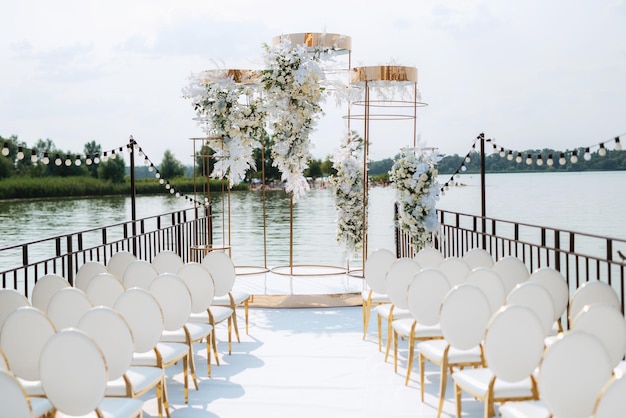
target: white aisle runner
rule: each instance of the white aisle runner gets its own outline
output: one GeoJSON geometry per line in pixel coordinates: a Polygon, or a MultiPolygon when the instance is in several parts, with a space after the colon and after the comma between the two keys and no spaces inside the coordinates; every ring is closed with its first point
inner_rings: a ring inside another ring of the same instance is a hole
{"type": "MultiPolygon", "coordinates": [[[[366,340],[362,340],[362,311],[360,307],[282,309],[250,308],[250,331],[246,336],[242,315],[243,309],[239,308],[241,343],[233,342],[233,355],[227,355],[226,328],[218,327],[220,367],[213,358],[211,379],[206,376],[206,351],[203,344],[196,345],[199,392],[190,383],[189,404],[184,404],[181,367],[168,367],[168,391],[172,418],[191,417],[197,418],[266,417],[280,418],[347,417],[361,418],[378,417],[435,417],[438,397],[439,374],[435,366],[428,364],[425,403],[420,402],[418,365],[416,360],[409,386],[404,385],[406,366],[406,341],[402,341],[398,374],[394,374],[392,359],[385,363],[383,354],[377,350],[375,319],[372,323],[366,340]]],[[[478,417],[483,415],[482,403],[464,397],[463,417],[478,417]]],[[[443,416],[450,417],[456,413],[450,381],[443,416]]],[[[157,417],[156,401],[148,400],[145,405],[145,417],[157,417]]],[[[149,394],[143,399],[151,399],[155,395],[149,394]]]]}

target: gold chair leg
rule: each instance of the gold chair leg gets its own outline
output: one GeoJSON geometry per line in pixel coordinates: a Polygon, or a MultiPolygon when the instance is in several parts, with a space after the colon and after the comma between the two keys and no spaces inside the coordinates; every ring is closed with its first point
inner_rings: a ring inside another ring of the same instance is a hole
{"type": "Polygon", "coordinates": [[[408,359],[406,376],[405,381],[405,386],[407,386],[409,381],[410,375],[411,374],[414,355],[414,351],[415,339],[414,334],[412,331],[409,337],[409,348],[408,359]]]}
{"type": "Polygon", "coordinates": [[[437,418],[441,416],[447,383],[448,373],[447,375],[448,368],[447,355],[444,355],[442,361],[441,365],[440,378],[440,393],[438,407],[437,418]]]}
{"type": "Polygon", "coordinates": [[[455,391],[456,411],[456,416],[457,418],[461,418],[461,412],[462,408],[461,401],[461,388],[457,385],[455,383],[455,391]]]}
{"type": "Polygon", "coordinates": [[[420,384],[421,398],[421,402],[424,402],[424,391],[425,371],[424,373],[425,365],[425,358],[421,352],[420,351],[419,357],[420,377],[420,384]]]}
{"type": "Polygon", "coordinates": [[[397,362],[398,354],[397,356],[398,346],[398,335],[394,330],[393,334],[393,338],[394,342],[393,341],[394,349],[394,372],[397,373],[397,362]]]}
{"type": "Polygon", "coordinates": [[[393,318],[391,312],[387,322],[387,337],[385,355],[385,362],[387,361],[390,349],[393,328],[392,326],[393,318]]]}
{"type": "Polygon", "coordinates": [[[246,299],[244,303],[245,324],[246,334],[247,335],[248,335],[249,329],[249,299],[246,299]]]}

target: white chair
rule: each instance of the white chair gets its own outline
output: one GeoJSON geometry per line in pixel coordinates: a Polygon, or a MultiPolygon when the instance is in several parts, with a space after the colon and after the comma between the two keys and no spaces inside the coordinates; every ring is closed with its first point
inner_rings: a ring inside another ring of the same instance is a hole
{"type": "Polygon", "coordinates": [[[505,289],[501,279],[497,272],[491,268],[483,267],[475,267],[467,276],[465,282],[476,285],[484,292],[488,299],[491,307],[492,312],[495,312],[505,303],[506,297],[505,289]]]}
{"type": "Polygon", "coordinates": [[[500,402],[530,400],[538,400],[538,392],[536,380],[533,373],[539,364],[544,350],[544,331],[540,321],[532,310],[520,305],[507,305],[502,307],[493,315],[488,324],[484,340],[484,350],[487,367],[481,368],[466,369],[455,371],[452,376],[455,386],[457,417],[461,417],[462,407],[462,393],[464,392],[485,403],[485,417],[493,417],[495,409],[494,404],[500,402]]]}
{"type": "Polygon", "coordinates": [[[94,412],[102,416],[114,418],[133,418],[142,416],[143,402],[137,399],[127,398],[105,398],[107,379],[107,366],[102,352],[94,340],[82,331],[74,328],[60,331],[49,339],[42,351],[39,363],[42,384],[47,398],[54,406],[58,412],[73,416],[85,415],[94,412]]]}
{"type": "Polygon", "coordinates": [[[17,309],[5,319],[4,325],[0,331],[0,347],[12,372],[18,379],[21,385],[30,396],[44,396],[37,359],[39,359],[44,346],[50,337],[57,332],[53,324],[44,312],[31,306],[25,306],[17,309]]]}
{"type": "Polygon", "coordinates": [[[54,412],[54,408],[48,399],[41,397],[30,397],[13,374],[5,370],[0,369],[0,401],[2,416],[13,418],[36,418],[50,416],[54,412]]]}
{"type": "MultiPolygon", "coordinates": [[[[602,389],[611,377],[612,369],[607,353],[600,341],[592,335],[581,331],[568,331],[559,335],[553,344],[547,348],[540,365],[538,375],[538,387],[540,399],[536,401],[510,402],[501,406],[500,411],[502,416],[506,418],[524,416],[532,418],[543,417],[587,418],[591,416],[597,399],[602,389]]],[[[623,415],[623,409],[619,414],[611,416],[619,416],[623,415]]]]}
{"type": "Polygon", "coordinates": [[[515,304],[525,306],[531,309],[536,313],[542,324],[546,337],[550,334],[554,321],[554,311],[552,298],[547,290],[540,283],[526,281],[516,285],[507,296],[506,304],[511,305],[515,304]]]}
{"type": "Polygon", "coordinates": [[[31,306],[30,301],[21,293],[16,290],[12,289],[5,288],[0,290],[0,329],[1,331],[4,322],[7,317],[16,310],[21,307],[31,306]]]}
{"type": "Polygon", "coordinates": [[[37,280],[33,288],[31,296],[31,305],[45,312],[47,311],[47,307],[51,297],[57,291],[71,286],[69,282],[63,276],[55,274],[46,274],[37,280]]]}
{"type": "MultiPolygon", "coordinates": [[[[363,338],[365,340],[370,319],[372,307],[390,303],[389,299],[386,293],[385,277],[388,270],[397,257],[390,251],[386,249],[378,249],[371,253],[365,262],[364,267],[364,279],[367,287],[362,291],[363,327],[363,338]]],[[[379,351],[381,338],[379,328],[378,332],[379,346],[379,351]]]]}
{"type": "Polygon", "coordinates": [[[376,306],[377,322],[379,340],[378,343],[379,350],[381,349],[382,339],[382,322],[385,321],[387,325],[387,336],[384,361],[387,361],[390,350],[393,337],[392,322],[397,319],[412,318],[411,314],[408,308],[408,288],[415,274],[420,270],[420,266],[413,259],[407,258],[400,258],[393,262],[387,271],[385,278],[385,286],[387,294],[391,303],[376,306]]]}
{"type": "Polygon", "coordinates": [[[422,268],[434,268],[438,267],[440,263],[444,260],[443,254],[438,250],[433,247],[424,247],[415,254],[414,259],[422,268]]]}
{"type": "Polygon", "coordinates": [[[110,273],[100,273],[90,280],[85,293],[91,302],[93,306],[97,306],[101,305],[109,307],[113,307],[118,297],[127,289],[117,277],[110,273]]]}
{"type": "Polygon", "coordinates": [[[557,332],[562,332],[563,328],[561,319],[566,312],[569,301],[569,288],[565,279],[559,271],[551,267],[541,267],[530,274],[529,281],[538,283],[544,286],[548,291],[553,299],[554,315],[554,321],[557,327],[557,332]]]}
{"type": "Polygon", "coordinates": [[[188,403],[188,352],[186,347],[181,344],[176,346],[162,345],[160,341],[163,333],[164,321],[163,312],[157,299],[148,291],[137,286],[126,290],[119,298],[115,305],[114,309],[121,313],[128,323],[133,334],[135,343],[132,366],[157,366],[164,371],[168,367],[176,365],[179,361],[183,360],[184,400],[188,403]]]}
{"type": "Polygon", "coordinates": [[[171,273],[176,274],[178,271],[185,263],[179,255],[173,251],[169,250],[162,250],[156,254],[150,262],[155,269],[159,274],[166,273],[171,273]]]}
{"type": "Polygon", "coordinates": [[[600,281],[589,281],[591,282],[586,282],[579,286],[571,297],[568,314],[568,323],[570,323],[586,305],[597,303],[602,303],[607,304],[621,310],[621,305],[619,297],[614,289],[607,283],[600,281]]]}
{"type": "Polygon", "coordinates": [[[419,341],[443,338],[439,322],[439,315],[442,300],[450,289],[450,284],[442,272],[433,268],[425,268],[416,273],[411,280],[407,292],[407,309],[411,312],[411,317],[394,320],[391,325],[393,330],[394,346],[394,372],[397,372],[399,336],[408,339],[408,352],[407,371],[404,385],[408,385],[414,357],[415,342],[419,341]]]}
{"type": "Polygon", "coordinates": [[[471,269],[475,268],[480,267],[492,268],[495,263],[493,258],[489,252],[484,249],[476,247],[478,248],[473,248],[466,252],[462,257],[463,260],[468,263],[471,269]]]}
{"type": "Polygon", "coordinates": [[[131,253],[127,251],[119,251],[113,254],[112,254],[109,260],[106,264],[107,270],[121,280],[123,278],[125,271],[129,264],[138,259],[131,253]]]}
{"type": "Polygon", "coordinates": [[[467,263],[458,257],[447,257],[436,267],[445,274],[449,282],[452,287],[456,285],[464,282],[467,276],[471,271],[471,269],[467,263]]]}
{"type": "Polygon", "coordinates": [[[454,368],[475,367],[485,367],[485,362],[482,341],[487,325],[492,313],[487,297],[478,287],[467,283],[463,283],[455,286],[448,292],[442,301],[440,315],[440,324],[443,340],[431,340],[420,342],[416,348],[419,353],[421,401],[424,402],[424,394],[425,384],[424,379],[425,363],[426,359],[440,367],[440,387],[437,417],[441,416],[448,378],[448,369],[452,373],[454,368]]]}
{"type": "Polygon", "coordinates": [[[53,295],[48,304],[47,315],[54,324],[58,331],[64,328],[75,327],[81,316],[93,306],[91,302],[83,290],[73,287],[69,287],[58,291],[53,295]]]}
{"type": "Polygon", "coordinates": [[[505,256],[497,261],[492,268],[498,273],[502,280],[505,288],[505,293],[508,295],[516,285],[524,282],[529,279],[530,273],[525,263],[517,257],[513,256],[505,256]]]}
{"type": "Polygon", "coordinates": [[[144,289],[148,289],[152,280],[158,276],[159,274],[152,264],[144,260],[136,260],[127,266],[123,277],[122,282],[127,289],[138,287],[144,289]]]}
{"type": "Polygon", "coordinates": [[[203,335],[207,330],[211,333],[206,337],[207,363],[207,375],[210,376],[211,372],[211,362],[210,347],[212,342],[213,349],[216,357],[218,359],[217,349],[215,341],[215,329],[210,323],[207,310],[208,312],[214,297],[214,282],[209,272],[200,264],[196,262],[188,262],[179,270],[178,275],[187,286],[191,295],[191,310],[190,321],[186,325],[190,332],[190,340],[194,341],[201,341],[203,335]],[[195,321],[199,326],[206,324],[202,331],[198,330],[192,333],[195,321]],[[205,318],[205,321],[200,321],[199,318],[205,318]]]}
{"type": "Polygon", "coordinates": [[[74,287],[84,291],[86,290],[88,282],[94,277],[98,274],[108,272],[106,266],[102,263],[95,261],[87,261],[78,268],[74,281],[74,287]]]}
{"type": "Polygon", "coordinates": [[[106,306],[96,306],[85,313],[79,321],[77,327],[85,332],[93,338],[102,351],[106,361],[108,372],[105,396],[110,397],[123,397],[138,398],[155,389],[157,402],[158,414],[159,418],[163,416],[164,407],[169,418],[170,414],[167,401],[166,383],[163,369],[158,367],[136,366],[131,366],[134,349],[134,339],[128,324],[120,313],[106,306]]]}
{"type": "Polygon", "coordinates": [[[612,418],[622,415],[626,409],[626,380],[621,376],[613,376],[601,391],[594,407],[592,418],[612,418]]]}
{"type": "Polygon", "coordinates": [[[236,279],[236,271],[232,260],[229,255],[221,251],[212,251],[203,258],[201,265],[207,268],[213,278],[215,286],[215,293],[212,305],[231,308],[233,312],[232,319],[233,325],[236,335],[237,341],[240,342],[237,322],[236,309],[239,306],[243,306],[246,331],[248,334],[249,308],[249,303],[251,299],[251,295],[247,292],[241,289],[235,287],[236,279]],[[224,293],[227,288],[228,290],[224,293]]]}
{"type": "Polygon", "coordinates": [[[571,325],[571,330],[583,331],[595,336],[604,346],[607,351],[612,368],[617,367],[624,357],[626,350],[626,321],[621,311],[610,305],[599,303],[584,306],[574,319],[571,325]]]}

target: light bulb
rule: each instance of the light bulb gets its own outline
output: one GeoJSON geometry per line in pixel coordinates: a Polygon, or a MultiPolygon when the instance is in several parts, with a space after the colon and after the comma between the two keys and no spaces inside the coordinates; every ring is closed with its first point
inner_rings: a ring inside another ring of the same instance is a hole
{"type": "Polygon", "coordinates": [[[43,164],[48,165],[50,161],[49,158],[48,154],[49,153],[45,152],[42,160],[43,164]]]}
{"type": "Polygon", "coordinates": [[[585,150],[584,157],[583,155],[584,160],[589,161],[591,158],[591,156],[589,148],[586,148],[585,150]]]}
{"type": "Polygon", "coordinates": [[[598,151],[598,155],[601,156],[605,156],[607,152],[605,147],[604,146],[603,142],[601,145],[600,143],[600,147],[598,151]]]}
{"type": "Polygon", "coordinates": [[[559,159],[559,164],[561,165],[565,165],[566,163],[566,161],[564,153],[561,153],[559,159]]]}
{"type": "Polygon", "coordinates": [[[471,162],[471,159],[469,155],[467,157],[466,155],[465,162],[467,163],[471,162]]]}
{"type": "Polygon", "coordinates": [[[542,166],[543,164],[543,160],[541,155],[538,155],[537,158],[536,162],[537,166],[542,166]]]}
{"type": "Polygon", "coordinates": [[[158,171],[158,169],[155,174],[156,179],[157,178],[160,178],[161,175],[160,174],[158,171]]]}
{"type": "Polygon", "coordinates": [[[578,162],[578,158],[577,151],[573,151],[570,161],[573,163],[577,163],[578,162]]]}
{"type": "Polygon", "coordinates": [[[181,197],[180,192],[176,192],[176,197],[179,198],[181,197]]]}
{"type": "Polygon", "coordinates": [[[102,162],[106,162],[108,159],[107,152],[104,152],[102,158],[102,162]]]}
{"type": "Polygon", "coordinates": [[[526,163],[527,165],[531,165],[533,161],[532,158],[532,157],[529,153],[526,158],[526,163]]]}
{"type": "Polygon", "coordinates": [[[10,151],[9,152],[8,143],[4,143],[4,145],[2,149],[2,155],[4,156],[8,156],[10,151]]]}
{"type": "MultiPolygon", "coordinates": [[[[619,137],[616,137],[615,140],[615,150],[620,151],[622,150],[622,145],[620,141],[619,137]]],[[[4,150],[3,151],[4,153],[4,150]]]]}
{"type": "Polygon", "coordinates": [[[173,188],[171,189],[170,190],[170,194],[174,194],[175,190],[173,188]]]}
{"type": "Polygon", "coordinates": [[[61,166],[62,162],[62,159],[61,159],[59,154],[56,154],[55,159],[55,165],[57,166],[61,166]]]}
{"type": "Polygon", "coordinates": [[[462,171],[466,171],[467,169],[468,168],[464,165],[462,165],[461,168],[462,171]]]}
{"type": "Polygon", "coordinates": [[[18,151],[16,156],[18,160],[22,160],[24,157],[24,155],[22,147],[18,147],[18,151]]]}
{"type": "Polygon", "coordinates": [[[507,160],[512,161],[513,159],[513,155],[512,151],[509,151],[508,155],[507,156],[507,160]]]}
{"type": "Polygon", "coordinates": [[[95,155],[93,160],[94,164],[98,164],[100,161],[100,159],[97,153],[96,155],[95,155]]]}
{"type": "Polygon", "coordinates": [[[77,166],[81,166],[82,162],[80,158],[80,156],[77,156],[75,161],[74,162],[75,165],[77,166]]]}
{"type": "Polygon", "coordinates": [[[501,158],[504,158],[506,154],[504,148],[501,148],[499,154],[501,158]]]}
{"type": "Polygon", "coordinates": [[[517,163],[521,163],[522,161],[522,156],[520,152],[518,152],[518,153],[515,160],[517,163]]]}
{"type": "Polygon", "coordinates": [[[549,154],[547,161],[547,165],[549,166],[553,166],[554,164],[553,158],[552,154],[549,154]]]}
{"type": "Polygon", "coordinates": [[[144,162],[145,165],[149,165],[149,161],[147,157],[145,157],[144,162]]]}
{"type": "Polygon", "coordinates": [[[87,165],[91,165],[93,162],[93,160],[89,157],[91,156],[86,156],[86,158],[85,162],[87,165]]]}
{"type": "Polygon", "coordinates": [[[161,178],[159,181],[160,184],[164,184],[164,180],[161,178]]]}
{"type": "Polygon", "coordinates": [[[31,161],[32,163],[36,163],[38,160],[38,158],[35,150],[32,150],[31,153],[31,161]]]}
{"type": "Polygon", "coordinates": [[[150,164],[149,168],[148,166],[148,171],[150,172],[154,171],[154,167],[153,164],[150,164]]]}
{"type": "Polygon", "coordinates": [[[70,156],[67,156],[65,162],[65,166],[70,167],[72,163],[71,158],[70,156]]]}
{"type": "Polygon", "coordinates": [[[165,186],[165,188],[169,190],[171,187],[170,183],[168,182],[165,186]]]}

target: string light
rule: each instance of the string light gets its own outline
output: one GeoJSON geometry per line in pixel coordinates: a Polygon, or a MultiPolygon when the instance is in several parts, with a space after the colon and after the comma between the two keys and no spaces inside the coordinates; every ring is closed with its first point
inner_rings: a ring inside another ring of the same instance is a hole
{"type": "Polygon", "coordinates": [[[57,153],[55,157],[55,165],[57,166],[61,166],[62,162],[62,161],[59,154],[57,153]]]}
{"type": "Polygon", "coordinates": [[[577,150],[574,150],[572,153],[570,161],[574,164],[578,162],[578,154],[577,150]]]}
{"type": "Polygon", "coordinates": [[[553,166],[554,165],[553,156],[552,154],[549,154],[547,161],[547,165],[549,166],[553,166]]]}
{"type": "Polygon", "coordinates": [[[532,158],[531,154],[527,154],[526,160],[526,164],[529,165],[531,165],[533,161],[532,158]]]}
{"type": "Polygon", "coordinates": [[[22,160],[24,158],[24,154],[22,146],[18,147],[18,151],[16,156],[17,158],[17,160],[22,160]]]}
{"type": "Polygon", "coordinates": [[[108,159],[107,153],[106,150],[103,154],[102,158],[102,162],[106,162],[108,159]]]}
{"type": "Polygon", "coordinates": [[[605,156],[607,152],[605,147],[603,143],[601,143],[599,147],[600,147],[598,151],[598,155],[601,156],[605,156]]]}
{"type": "Polygon", "coordinates": [[[86,156],[85,162],[87,166],[88,164],[88,166],[92,164],[93,160],[92,160],[90,155],[88,153],[86,156]]]}
{"type": "Polygon", "coordinates": [[[31,161],[32,163],[36,163],[38,160],[37,154],[35,149],[31,150],[31,161]]]}
{"type": "Polygon", "coordinates": [[[467,163],[470,163],[471,161],[471,159],[469,155],[467,155],[465,159],[466,164],[467,163]]]}
{"type": "Polygon", "coordinates": [[[94,159],[93,157],[93,161],[96,165],[97,164],[101,161],[100,160],[99,154],[95,154],[94,159]]]}
{"type": "Polygon", "coordinates": [[[559,159],[559,164],[561,165],[565,165],[566,163],[565,154],[563,153],[561,153],[559,159]]]}
{"type": "Polygon", "coordinates": [[[521,152],[518,152],[518,153],[515,160],[517,163],[521,163],[522,161],[522,156],[521,152]]]}
{"type": "MultiPolygon", "coordinates": [[[[541,166],[543,165],[543,161],[542,156],[540,153],[537,157],[537,158],[536,162],[537,166],[541,166]]],[[[531,162],[532,164],[532,161],[531,162]]]]}
{"type": "Polygon", "coordinates": [[[80,155],[77,155],[75,160],[74,163],[77,166],[81,166],[82,162],[82,159],[81,161],[80,155]]]}
{"type": "Polygon", "coordinates": [[[585,150],[583,157],[585,161],[589,161],[591,158],[590,150],[588,146],[585,150]]]}
{"type": "Polygon", "coordinates": [[[8,156],[10,151],[8,147],[8,143],[5,142],[3,147],[2,150],[2,155],[6,157],[7,156],[8,156]]]}
{"type": "Polygon", "coordinates": [[[512,161],[513,159],[513,153],[510,149],[507,156],[507,160],[512,161]]]}
{"type": "Polygon", "coordinates": [[[615,150],[620,151],[622,150],[622,145],[618,136],[617,138],[616,136],[615,141],[615,150]]]}
{"type": "Polygon", "coordinates": [[[44,155],[42,160],[43,164],[48,165],[50,161],[49,158],[48,153],[46,152],[44,152],[44,155]]]}
{"type": "Polygon", "coordinates": [[[67,157],[66,155],[65,166],[67,166],[68,167],[72,165],[72,162],[71,157],[69,154],[67,157]]]}

